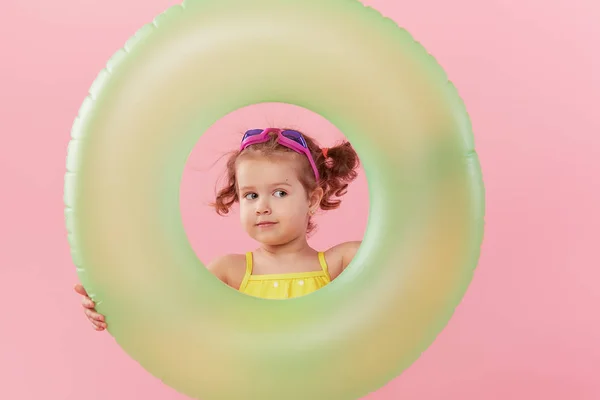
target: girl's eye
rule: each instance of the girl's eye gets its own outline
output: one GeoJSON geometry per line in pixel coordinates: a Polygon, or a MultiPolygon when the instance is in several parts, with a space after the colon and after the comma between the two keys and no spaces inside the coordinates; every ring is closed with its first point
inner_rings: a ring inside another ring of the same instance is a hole
{"type": "Polygon", "coordinates": [[[287,195],[287,193],[285,191],[279,190],[274,193],[276,197],[283,197],[287,195]]]}
{"type": "Polygon", "coordinates": [[[258,195],[255,193],[248,193],[243,197],[248,200],[252,200],[256,198],[258,195]]]}

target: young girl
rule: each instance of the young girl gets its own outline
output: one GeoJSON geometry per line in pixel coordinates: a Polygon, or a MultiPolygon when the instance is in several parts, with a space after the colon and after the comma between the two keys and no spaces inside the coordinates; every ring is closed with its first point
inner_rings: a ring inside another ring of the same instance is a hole
{"type": "MultiPolygon", "coordinates": [[[[307,237],[315,228],[312,217],[318,209],[329,210],[339,207],[340,199],[346,192],[348,184],[356,178],[359,161],[357,154],[348,142],[331,148],[320,148],[313,139],[295,130],[270,128],[249,130],[243,136],[239,150],[232,154],[227,163],[228,184],[217,195],[213,205],[219,215],[227,214],[235,203],[239,203],[241,224],[248,234],[260,244],[260,248],[245,254],[229,254],[216,259],[207,268],[224,283],[245,294],[268,299],[286,299],[306,295],[323,287],[339,276],[353,258],[361,242],[357,241],[341,243],[321,253],[307,245],[307,237]]],[[[100,331],[106,329],[105,317],[95,311],[95,305],[81,285],[76,285],[75,290],[83,296],[84,311],[96,330],[100,331]]]]}

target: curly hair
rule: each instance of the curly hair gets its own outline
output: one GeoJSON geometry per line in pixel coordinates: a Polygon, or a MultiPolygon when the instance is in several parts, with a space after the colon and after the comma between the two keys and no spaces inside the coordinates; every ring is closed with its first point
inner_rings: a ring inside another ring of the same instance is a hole
{"type": "MultiPolygon", "coordinates": [[[[341,197],[346,194],[348,185],[357,177],[357,169],[360,163],[358,155],[349,142],[345,141],[340,144],[330,148],[321,148],[314,139],[302,133],[319,171],[320,179],[317,183],[314,174],[307,157],[302,157],[302,168],[299,179],[308,194],[319,186],[323,189],[323,195],[319,207],[323,210],[330,210],[338,208],[341,203],[341,197]]],[[[277,134],[271,134],[268,141],[250,146],[243,151],[235,151],[230,154],[226,166],[226,184],[217,192],[215,201],[211,204],[219,215],[227,215],[234,204],[239,201],[236,176],[236,165],[239,159],[247,154],[258,155],[268,157],[278,153],[294,153],[292,150],[277,143],[277,134]]],[[[310,218],[306,233],[311,232],[317,227],[310,218]]]]}

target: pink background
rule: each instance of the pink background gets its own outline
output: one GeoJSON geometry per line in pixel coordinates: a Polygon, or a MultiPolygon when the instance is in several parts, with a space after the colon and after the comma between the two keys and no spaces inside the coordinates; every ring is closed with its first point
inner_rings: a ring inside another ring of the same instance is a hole
{"type": "MultiPolygon", "coordinates": [[[[407,28],[438,59],[458,87],[471,114],[487,190],[487,225],[480,265],[468,293],[449,325],[423,356],[402,376],[368,398],[372,400],[395,399],[546,399],[600,399],[600,306],[598,241],[600,224],[600,148],[598,110],[600,102],[600,24],[598,0],[500,0],[364,1],[407,28]]],[[[0,28],[0,184],[0,399],[185,399],[140,368],[115,343],[109,335],[95,333],[85,319],[72,288],[77,279],[65,237],[62,196],[65,155],[71,123],[94,77],[113,53],[140,27],[176,0],[33,0],[4,3],[0,28]]],[[[316,117],[290,108],[256,107],[256,114],[245,110],[219,123],[219,127],[238,130],[218,142],[209,134],[200,144],[207,148],[195,150],[184,180],[182,204],[187,229],[201,259],[206,260],[225,251],[239,251],[248,247],[235,217],[220,221],[205,205],[214,187],[206,185],[220,172],[202,155],[226,150],[246,123],[289,122],[324,133],[319,138],[326,146],[339,132],[316,117]],[[202,234],[196,222],[206,218],[215,231],[202,234]],[[219,246],[224,237],[231,242],[219,246]]],[[[320,247],[363,234],[368,200],[362,175],[341,210],[318,218],[321,228],[313,242],[320,247]]]]}

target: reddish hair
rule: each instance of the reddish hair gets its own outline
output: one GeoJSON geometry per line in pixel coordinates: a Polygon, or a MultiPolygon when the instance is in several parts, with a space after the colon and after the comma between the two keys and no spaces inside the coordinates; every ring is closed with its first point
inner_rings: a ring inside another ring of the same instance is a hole
{"type": "MultiPolygon", "coordinates": [[[[301,156],[302,168],[298,177],[308,194],[319,186],[324,191],[319,207],[323,210],[330,210],[338,208],[341,203],[341,197],[346,194],[348,185],[357,177],[357,169],[359,165],[359,157],[349,142],[345,141],[340,144],[330,148],[320,148],[313,138],[303,134],[320,175],[320,181],[316,182],[315,176],[309,162],[304,155],[301,156]]],[[[277,134],[271,134],[267,142],[253,145],[248,147],[243,151],[235,151],[231,153],[226,165],[226,174],[227,180],[225,186],[217,192],[215,202],[211,204],[219,215],[227,215],[234,204],[239,201],[236,177],[236,165],[239,158],[249,154],[258,154],[265,157],[270,157],[274,155],[289,153],[298,154],[292,150],[277,143],[277,134]]],[[[316,227],[310,218],[306,233],[310,233],[316,227]]]]}

